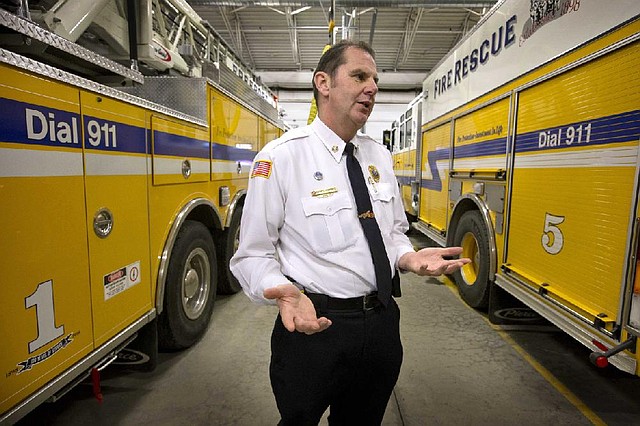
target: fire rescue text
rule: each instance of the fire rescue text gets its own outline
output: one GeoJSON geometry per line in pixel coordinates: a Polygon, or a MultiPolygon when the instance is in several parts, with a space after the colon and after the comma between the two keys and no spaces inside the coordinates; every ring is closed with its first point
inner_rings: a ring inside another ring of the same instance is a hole
{"type": "Polygon", "coordinates": [[[516,38],[515,33],[515,25],[517,21],[517,16],[513,14],[505,23],[504,27],[500,26],[497,30],[492,33],[490,41],[487,37],[480,43],[479,47],[473,49],[471,52],[455,62],[454,69],[450,69],[439,78],[434,81],[434,99],[441,95],[459,83],[472,72],[476,71],[480,65],[484,65],[488,62],[490,57],[489,53],[495,56],[499,55],[503,48],[507,48],[515,43],[516,38]]]}

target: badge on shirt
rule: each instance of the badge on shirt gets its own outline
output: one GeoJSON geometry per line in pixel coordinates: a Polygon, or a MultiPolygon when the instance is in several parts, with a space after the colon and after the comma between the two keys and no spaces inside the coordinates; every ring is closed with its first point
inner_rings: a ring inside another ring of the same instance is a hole
{"type": "Polygon", "coordinates": [[[369,171],[371,177],[375,183],[379,183],[380,179],[380,175],[377,168],[373,165],[369,165],[368,167],[368,171],[369,171]]]}
{"type": "Polygon", "coordinates": [[[268,179],[271,173],[272,162],[265,160],[259,160],[254,162],[251,175],[250,177],[252,178],[256,177],[260,177],[268,179]]]}

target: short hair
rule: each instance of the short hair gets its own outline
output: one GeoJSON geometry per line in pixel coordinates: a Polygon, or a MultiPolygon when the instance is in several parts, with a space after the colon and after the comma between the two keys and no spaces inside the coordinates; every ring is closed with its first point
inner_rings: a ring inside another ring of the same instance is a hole
{"type": "Polygon", "coordinates": [[[318,99],[318,90],[315,84],[315,75],[319,72],[326,72],[332,79],[335,75],[337,68],[346,62],[344,53],[345,53],[347,49],[353,47],[364,51],[370,55],[375,59],[375,53],[372,47],[367,43],[363,41],[356,41],[345,39],[343,39],[328,49],[321,57],[313,74],[312,81],[314,99],[315,99],[317,105],[318,99]]]}

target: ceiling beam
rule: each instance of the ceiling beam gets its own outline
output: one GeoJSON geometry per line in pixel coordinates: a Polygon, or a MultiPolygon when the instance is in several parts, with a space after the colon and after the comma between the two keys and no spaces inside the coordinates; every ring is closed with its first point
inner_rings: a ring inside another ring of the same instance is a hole
{"type": "Polygon", "coordinates": [[[469,10],[463,22],[459,31],[459,34],[450,48],[454,48],[462,39],[467,33],[471,27],[472,29],[474,25],[475,24],[470,22],[470,19],[472,15],[472,11],[469,10]]]}
{"type": "MultiPolygon", "coordinates": [[[[348,8],[384,7],[395,8],[424,7],[452,7],[473,8],[492,7],[498,0],[481,1],[475,0],[468,1],[462,0],[353,0],[336,0],[336,6],[348,8]]],[[[235,7],[248,6],[263,6],[270,7],[285,6],[294,7],[317,6],[319,0],[308,0],[304,1],[286,0],[189,0],[189,3],[194,6],[231,6],[235,7]]]]}
{"type": "Polygon", "coordinates": [[[232,10],[233,18],[231,19],[228,7],[224,6],[219,7],[221,17],[230,36],[233,49],[236,55],[245,60],[248,58],[249,66],[254,69],[255,65],[255,62],[253,58],[252,53],[246,40],[245,31],[243,30],[241,21],[235,11],[239,9],[232,10]],[[232,24],[232,19],[234,20],[235,25],[232,24]],[[245,45],[247,49],[244,49],[245,45]]]}
{"type": "MultiPolygon", "coordinates": [[[[262,82],[271,88],[285,89],[290,90],[312,90],[312,82],[313,71],[256,71],[256,75],[260,77],[262,82]]],[[[386,72],[382,71],[378,73],[379,79],[378,86],[380,90],[395,90],[399,91],[408,90],[421,90],[423,82],[427,74],[426,72],[386,72]]]]}
{"type": "Polygon", "coordinates": [[[403,65],[406,62],[412,48],[415,37],[420,24],[420,23],[424,9],[422,8],[418,8],[410,11],[409,16],[410,23],[407,27],[407,33],[405,33],[404,51],[402,61],[403,65]],[[415,19],[413,17],[415,11],[415,19]]]}
{"type": "Polygon", "coordinates": [[[407,16],[402,39],[401,42],[401,46],[399,46],[394,64],[394,70],[398,68],[399,65],[405,63],[408,57],[417,33],[418,33],[418,29],[424,8],[412,9],[409,12],[407,16]],[[402,54],[402,60],[400,58],[402,54]]]}
{"type": "Polygon", "coordinates": [[[242,55],[242,52],[246,52],[246,54],[249,59],[249,65],[251,68],[255,68],[255,63],[250,46],[246,38],[245,32],[242,28],[242,24],[240,18],[236,14],[236,21],[237,25],[238,37],[240,40],[241,45],[246,46],[246,49],[240,52],[242,55]]]}
{"type": "Polygon", "coordinates": [[[369,44],[371,46],[373,46],[373,40],[375,32],[377,17],[377,9],[374,9],[373,11],[371,23],[370,27],[369,44]]]}
{"type": "Polygon", "coordinates": [[[238,54],[242,55],[242,45],[241,41],[236,38],[236,33],[231,24],[230,19],[227,12],[227,6],[220,6],[219,8],[221,17],[230,36],[234,49],[238,54]]]}
{"type": "MultiPolygon", "coordinates": [[[[459,29],[435,30],[417,30],[415,34],[429,34],[433,35],[442,34],[465,34],[463,28],[459,29]]],[[[320,33],[327,34],[327,28],[323,26],[297,26],[296,29],[298,33],[302,32],[311,33],[320,33]]],[[[267,33],[283,33],[287,31],[286,29],[264,29],[266,28],[258,29],[249,29],[245,28],[242,32],[246,34],[267,33]]],[[[375,34],[402,34],[406,33],[406,30],[385,29],[387,30],[377,29],[375,34]]],[[[342,26],[338,25],[336,29],[340,30],[342,26]]]]}

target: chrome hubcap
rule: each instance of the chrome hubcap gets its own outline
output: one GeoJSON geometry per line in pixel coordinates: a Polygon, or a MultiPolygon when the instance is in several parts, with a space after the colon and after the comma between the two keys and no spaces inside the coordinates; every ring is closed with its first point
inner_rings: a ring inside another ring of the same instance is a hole
{"type": "Polygon", "coordinates": [[[186,316],[190,319],[195,320],[201,315],[206,305],[210,288],[211,269],[209,259],[206,252],[201,248],[197,248],[191,252],[185,264],[182,283],[182,305],[186,316]]]}

